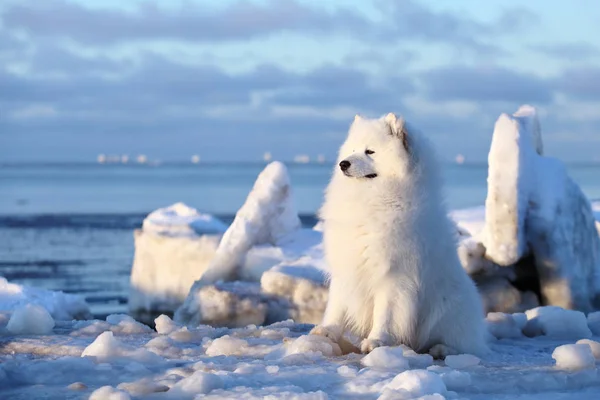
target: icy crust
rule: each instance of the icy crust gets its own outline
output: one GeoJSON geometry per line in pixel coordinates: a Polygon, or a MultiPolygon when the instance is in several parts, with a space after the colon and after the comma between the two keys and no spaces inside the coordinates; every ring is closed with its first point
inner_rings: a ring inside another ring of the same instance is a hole
{"type": "Polygon", "coordinates": [[[53,320],[69,320],[90,318],[91,316],[88,305],[82,296],[69,294],[58,291],[52,291],[44,289],[31,287],[8,282],[4,277],[0,277],[0,321],[9,317],[16,310],[21,309],[21,313],[34,313],[38,315],[42,313],[37,307],[43,308],[53,320]],[[38,311],[31,311],[35,308],[38,311]]]}
{"type": "Polygon", "coordinates": [[[152,233],[169,236],[181,236],[211,234],[221,234],[226,231],[227,225],[210,214],[203,214],[181,202],[179,202],[170,206],[158,209],[149,214],[144,220],[142,227],[144,232],[152,233]]]}
{"type": "Polygon", "coordinates": [[[570,311],[550,307],[533,310],[523,314],[506,314],[488,315],[488,321],[496,324],[494,333],[507,332],[509,337],[489,341],[492,353],[481,359],[468,354],[450,356],[443,360],[435,360],[429,355],[416,353],[406,346],[377,348],[369,354],[344,354],[339,346],[327,338],[307,334],[314,325],[283,322],[261,327],[253,325],[240,328],[219,328],[203,325],[193,328],[182,326],[163,315],[156,319],[157,332],[125,315],[111,315],[104,321],[58,322],[51,335],[22,337],[4,333],[0,337],[0,398],[39,398],[42,389],[44,398],[54,399],[73,398],[117,399],[140,398],[162,399],[229,398],[252,399],[337,399],[350,398],[373,399],[460,399],[512,398],[519,396],[535,399],[594,398],[600,396],[598,358],[600,354],[600,337],[580,338],[588,334],[580,323],[595,323],[570,311]],[[517,333],[536,317],[545,334],[528,339],[517,333]],[[560,339],[550,333],[562,324],[560,339]],[[507,324],[506,329],[498,329],[501,324],[507,324]]]}

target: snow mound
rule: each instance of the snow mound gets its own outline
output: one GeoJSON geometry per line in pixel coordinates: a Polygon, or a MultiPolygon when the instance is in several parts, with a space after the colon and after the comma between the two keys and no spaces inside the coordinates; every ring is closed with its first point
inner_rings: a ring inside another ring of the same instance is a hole
{"type": "Polygon", "coordinates": [[[361,360],[361,363],[365,366],[375,368],[387,368],[403,370],[409,369],[409,363],[408,359],[404,357],[402,347],[377,347],[361,360]]]}
{"type": "Polygon", "coordinates": [[[317,335],[303,335],[292,341],[287,343],[285,356],[289,356],[299,354],[317,354],[326,357],[341,356],[342,352],[338,344],[323,336],[317,335]]]}
{"type": "Polygon", "coordinates": [[[446,385],[440,376],[432,372],[425,370],[409,370],[398,374],[391,382],[387,384],[384,392],[381,396],[385,395],[387,399],[398,398],[415,398],[423,396],[437,394],[444,395],[447,391],[446,385]]]}
{"type": "Polygon", "coordinates": [[[523,333],[527,336],[532,337],[543,335],[549,337],[557,339],[576,339],[589,338],[593,335],[588,327],[585,315],[581,311],[567,310],[554,306],[536,307],[526,312],[527,322],[523,329],[523,333]]]}
{"type": "Polygon", "coordinates": [[[152,363],[161,362],[163,359],[154,353],[142,348],[133,348],[125,345],[115,338],[112,332],[108,331],[101,334],[82,352],[81,357],[93,357],[97,363],[108,363],[123,360],[133,360],[142,363],[152,363]]]}
{"type": "Polygon", "coordinates": [[[454,370],[443,372],[440,375],[448,390],[456,391],[465,389],[471,385],[472,381],[471,375],[466,372],[454,370]]]}
{"type": "Polygon", "coordinates": [[[576,342],[576,344],[584,344],[589,346],[595,359],[600,361],[600,344],[599,342],[588,339],[581,339],[576,342]]]}
{"type": "Polygon", "coordinates": [[[466,354],[459,355],[450,355],[445,358],[445,364],[449,367],[455,369],[463,369],[468,368],[479,365],[480,359],[474,355],[466,354]]]}
{"type": "Polygon", "coordinates": [[[212,357],[222,355],[226,356],[243,354],[247,350],[248,346],[248,342],[242,339],[229,336],[230,335],[226,335],[212,341],[209,346],[205,351],[207,355],[212,357]]]}
{"type": "Polygon", "coordinates": [[[586,369],[595,367],[595,359],[592,350],[588,344],[570,344],[557,347],[552,354],[552,357],[556,362],[557,369],[574,370],[586,369]]]}
{"type": "Polygon", "coordinates": [[[163,335],[167,335],[179,329],[179,326],[172,321],[168,316],[163,314],[155,319],[155,328],[158,334],[163,335]]]}
{"type": "Polygon", "coordinates": [[[179,307],[175,315],[175,320],[179,323],[187,323],[192,320],[202,321],[202,316],[196,314],[200,311],[198,295],[202,288],[220,281],[230,281],[236,278],[247,254],[255,245],[268,244],[275,246],[279,244],[292,234],[300,229],[301,225],[292,199],[290,182],[285,166],[279,162],[271,162],[259,175],[246,201],[237,213],[233,222],[224,235],[210,264],[200,279],[194,283],[183,305],[179,307]]]}
{"type": "Polygon", "coordinates": [[[179,381],[168,391],[168,395],[173,398],[185,400],[186,399],[193,399],[198,395],[207,394],[214,390],[223,388],[224,386],[223,380],[217,375],[200,371],[196,371],[190,376],[179,381]]]}
{"type": "Polygon", "coordinates": [[[55,326],[55,321],[45,308],[39,305],[33,304],[27,304],[16,309],[13,313],[7,325],[7,330],[11,333],[15,334],[28,335],[26,334],[41,335],[50,334],[55,326]]]}
{"type": "Polygon", "coordinates": [[[587,320],[588,326],[593,334],[597,336],[600,336],[600,312],[593,312],[589,314],[588,315],[587,320]]]}
{"type": "Polygon", "coordinates": [[[491,313],[487,313],[486,322],[489,332],[498,339],[513,338],[517,338],[522,336],[522,327],[515,319],[513,315],[499,312],[495,312],[491,313]]]}
{"type": "Polygon", "coordinates": [[[89,400],[130,400],[131,398],[126,392],[116,389],[110,386],[103,386],[96,390],[90,395],[89,400]]]}
{"type": "Polygon", "coordinates": [[[488,259],[501,266],[514,265],[528,255],[532,255],[534,260],[529,267],[538,271],[542,303],[588,312],[600,304],[600,240],[593,212],[590,203],[577,185],[568,175],[565,166],[558,160],[542,156],[543,149],[539,125],[534,107],[523,106],[512,116],[502,114],[496,123],[489,155],[488,194],[486,201],[486,223],[482,237],[488,259]]]}
{"type": "Polygon", "coordinates": [[[53,291],[16,284],[8,282],[4,277],[0,277],[0,312],[10,312],[22,306],[29,304],[34,304],[43,307],[51,315],[54,320],[61,321],[69,321],[75,319],[82,319],[91,317],[88,305],[82,296],[67,294],[57,291],[53,291]]]}
{"type": "Polygon", "coordinates": [[[144,232],[149,232],[161,235],[174,236],[180,236],[212,234],[224,233],[228,226],[214,216],[207,214],[203,214],[181,202],[178,202],[170,206],[158,209],[152,212],[144,219],[142,227],[144,232]]]}

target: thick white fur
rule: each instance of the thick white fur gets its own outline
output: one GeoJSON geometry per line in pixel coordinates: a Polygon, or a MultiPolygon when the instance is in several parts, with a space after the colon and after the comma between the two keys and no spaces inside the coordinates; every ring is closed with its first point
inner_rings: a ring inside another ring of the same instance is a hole
{"type": "Polygon", "coordinates": [[[403,120],[390,114],[379,119],[367,119],[357,116],[352,124],[346,141],[340,149],[338,163],[345,160],[352,164],[345,175],[337,164],[327,190],[321,216],[324,222],[324,246],[327,261],[331,269],[329,300],[323,321],[311,333],[325,335],[339,342],[344,331],[350,330],[362,338],[361,350],[366,353],[379,346],[405,344],[419,352],[429,352],[436,357],[462,353],[485,355],[488,351],[481,300],[474,284],[460,265],[454,236],[441,191],[441,182],[435,155],[426,138],[407,128],[403,120]],[[372,155],[365,154],[365,150],[375,151],[372,155]],[[371,174],[377,174],[376,178],[365,178],[371,174]],[[408,146],[408,152],[404,147],[403,138],[408,146]]]}

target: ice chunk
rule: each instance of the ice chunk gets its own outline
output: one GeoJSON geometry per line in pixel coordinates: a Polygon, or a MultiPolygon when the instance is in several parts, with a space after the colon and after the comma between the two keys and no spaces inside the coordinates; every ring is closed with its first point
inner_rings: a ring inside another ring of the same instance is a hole
{"type": "Polygon", "coordinates": [[[528,320],[523,330],[524,334],[530,337],[542,335],[559,339],[574,339],[589,338],[593,335],[588,327],[585,315],[581,311],[567,310],[554,306],[536,307],[526,312],[528,320]]]}
{"type": "Polygon", "coordinates": [[[543,303],[588,312],[600,303],[600,241],[591,205],[577,184],[569,177],[563,164],[555,159],[542,156],[542,145],[539,125],[534,107],[523,106],[513,116],[501,115],[496,124],[489,155],[488,196],[486,200],[486,225],[482,236],[488,258],[497,264],[504,266],[515,264],[525,256],[531,254],[537,270],[543,303]]]}
{"type": "Polygon", "coordinates": [[[13,313],[8,323],[7,328],[10,333],[25,335],[41,335],[50,334],[55,326],[55,321],[45,308],[39,305],[33,304],[27,304],[16,309],[13,313]]]}
{"type": "Polygon", "coordinates": [[[155,328],[158,334],[163,335],[167,335],[179,329],[179,326],[172,321],[168,316],[163,314],[155,319],[155,328]]]}
{"type": "Polygon", "coordinates": [[[521,327],[513,317],[512,315],[499,312],[494,312],[492,313],[488,313],[486,319],[487,326],[490,333],[498,339],[511,338],[517,338],[522,336],[521,327]]]}
{"type": "Polygon", "coordinates": [[[466,354],[462,354],[460,355],[448,355],[444,360],[446,365],[451,368],[458,369],[462,369],[469,368],[480,364],[480,359],[474,355],[466,354]]]}
{"type": "Polygon", "coordinates": [[[214,390],[223,388],[224,386],[223,380],[217,375],[200,371],[196,371],[190,376],[176,383],[168,392],[169,395],[177,399],[192,399],[201,394],[207,394],[214,390]]]}
{"type": "Polygon", "coordinates": [[[143,322],[150,323],[155,316],[164,313],[172,313],[182,304],[194,283],[208,267],[216,252],[221,236],[217,235],[166,236],[137,230],[134,233],[135,249],[134,258],[130,281],[130,289],[128,307],[131,314],[143,322]]]}
{"type": "Polygon", "coordinates": [[[404,390],[410,394],[410,398],[414,398],[427,395],[437,394],[444,395],[447,391],[446,385],[440,376],[432,372],[425,370],[409,370],[398,374],[391,382],[386,385],[386,389],[398,391],[404,390]]]}
{"type": "Polygon", "coordinates": [[[116,389],[110,386],[103,386],[96,390],[90,395],[89,400],[130,400],[131,398],[127,393],[116,389]]]}
{"type": "Polygon", "coordinates": [[[13,283],[9,283],[5,278],[0,276],[0,310],[7,312],[11,312],[17,308],[27,304],[35,304],[44,307],[56,321],[69,321],[75,319],[91,318],[89,308],[83,297],[78,295],[68,294],[57,291],[51,291],[39,288],[30,287],[13,283]]]}
{"type": "Polygon", "coordinates": [[[179,202],[167,207],[158,209],[152,212],[144,219],[142,227],[145,232],[150,232],[162,235],[174,236],[199,235],[220,233],[224,233],[228,226],[212,215],[199,213],[196,209],[190,207],[183,203],[179,202]]]}
{"type": "Polygon", "coordinates": [[[316,335],[303,335],[289,343],[287,343],[285,356],[297,354],[305,354],[318,353],[324,357],[341,356],[342,352],[338,344],[333,342],[324,336],[316,335]]]}
{"type": "Polygon", "coordinates": [[[471,385],[472,380],[470,374],[466,372],[454,370],[441,373],[440,376],[444,382],[448,390],[456,391],[464,389],[471,385]]]}
{"type": "Polygon", "coordinates": [[[377,347],[361,360],[362,364],[368,367],[379,368],[388,368],[396,370],[405,370],[409,368],[409,361],[404,356],[402,347],[377,347]]]}
{"type": "Polygon", "coordinates": [[[99,335],[96,340],[86,347],[81,355],[83,357],[89,356],[94,358],[97,363],[107,363],[124,359],[129,361],[133,360],[143,363],[159,362],[163,359],[154,353],[142,348],[135,349],[125,345],[115,338],[112,332],[108,331],[99,335]]]}
{"type": "Polygon", "coordinates": [[[196,314],[200,312],[198,294],[202,288],[220,281],[228,281],[236,279],[245,257],[248,252],[252,247],[263,244],[277,245],[299,229],[301,225],[292,199],[290,182],[285,166],[279,162],[271,162],[260,174],[246,201],[237,213],[232,225],[227,229],[209,266],[198,281],[194,283],[184,303],[176,312],[175,319],[178,323],[188,323],[192,320],[203,320],[202,316],[196,314]]]}
{"type": "Polygon", "coordinates": [[[212,341],[209,346],[206,350],[206,355],[213,357],[221,355],[229,356],[230,355],[238,355],[242,354],[247,350],[248,346],[248,342],[242,339],[237,338],[226,335],[212,341]]]}
{"type": "Polygon", "coordinates": [[[585,344],[589,346],[590,346],[593,355],[596,360],[600,360],[600,344],[599,342],[588,339],[581,339],[576,342],[576,344],[585,344]]]}
{"type": "Polygon", "coordinates": [[[591,347],[587,344],[570,344],[557,347],[552,354],[552,358],[556,361],[556,365],[558,369],[575,370],[593,368],[595,367],[595,359],[591,347]]]}
{"type": "Polygon", "coordinates": [[[587,320],[588,326],[593,334],[593,335],[600,336],[600,312],[593,312],[589,314],[588,315],[587,320]]]}

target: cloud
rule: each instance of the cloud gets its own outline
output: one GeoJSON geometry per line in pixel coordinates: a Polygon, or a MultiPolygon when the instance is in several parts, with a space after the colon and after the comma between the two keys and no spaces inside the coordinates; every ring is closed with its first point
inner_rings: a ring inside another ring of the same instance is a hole
{"type": "Polygon", "coordinates": [[[556,87],[570,97],[580,100],[600,100],[600,67],[593,67],[588,67],[572,68],[563,72],[556,82],[556,87]]]}
{"type": "Polygon", "coordinates": [[[20,29],[37,36],[66,38],[87,44],[112,44],[128,41],[172,39],[190,41],[209,41],[246,40],[276,32],[295,31],[324,33],[325,32],[340,31],[350,33],[356,28],[369,25],[368,21],[353,11],[342,9],[332,12],[310,8],[294,0],[269,0],[262,4],[241,0],[227,6],[213,10],[202,3],[183,2],[174,8],[162,8],[154,1],[140,2],[133,11],[118,9],[92,9],[81,4],[63,0],[46,0],[42,2],[27,1],[16,3],[6,7],[2,15],[4,26],[11,29],[20,29]]]}
{"type": "Polygon", "coordinates": [[[530,48],[538,52],[551,58],[560,59],[566,59],[570,61],[586,61],[592,58],[600,56],[600,49],[586,42],[577,42],[573,43],[545,44],[532,45],[530,48]]]}
{"type": "Polygon", "coordinates": [[[541,104],[547,104],[553,101],[553,92],[549,81],[532,74],[521,73],[500,67],[484,67],[480,68],[461,66],[433,68],[422,74],[421,80],[425,87],[427,95],[430,99],[439,101],[458,100],[464,100],[478,102],[509,102],[524,103],[529,102],[541,104]]]}

